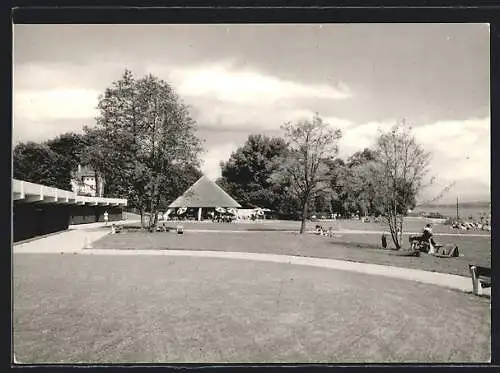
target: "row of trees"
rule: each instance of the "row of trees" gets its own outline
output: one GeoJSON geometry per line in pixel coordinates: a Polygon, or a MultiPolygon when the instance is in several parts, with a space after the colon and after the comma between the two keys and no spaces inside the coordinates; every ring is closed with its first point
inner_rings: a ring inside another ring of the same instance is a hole
{"type": "Polygon", "coordinates": [[[196,136],[196,122],[191,118],[188,108],[177,94],[170,84],[151,75],[138,79],[134,77],[131,71],[126,70],[121,79],[113,83],[99,98],[96,125],[92,127],[85,126],[83,134],[68,133],[41,144],[33,143],[21,143],[14,148],[14,177],[65,189],[70,189],[71,172],[80,164],[87,165],[94,169],[98,176],[105,176],[105,197],[127,197],[130,206],[140,210],[142,226],[148,225],[150,229],[157,224],[158,210],[166,208],[169,202],[202,175],[199,169],[199,156],[201,149],[201,142],[196,136]],[[151,219],[146,223],[144,218],[146,211],[150,213],[151,219]]]}
{"type": "MultiPolygon", "coordinates": [[[[271,138],[261,135],[251,135],[245,144],[232,154],[229,160],[221,162],[222,176],[217,182],[243,204],[270,208],[285,216],[302,219],[300,233],[304,232],[306,220],[311,211],[351,212],[359,211],[363,214],[379,214],[385,216],[396,247],[401,247],[397,232],[402,230],[403,217],[408,208],[414,206],[417,193],[422,189],[427,172],[430,156],[415,140],[408,125],[399,122],[390,132],[382,132],[373,147],[356,153],[344,161],[338,157],[338,143],[342,136],[341,131],[330,126],[317,114],[312,119],[286,123],[282,126],[283,138],[271,138]]],[[[80,164],[92,166],[98,176],[105,176],[104,196],[128,198],[130,206],[139,209],[143,226],[145,213],[150,212],[149,229],[157,224],[158,211],[163,209],[202,174],[199,170],[201,143],[196,134],[197,125],[190,115],[189,110],[170,84],[151,75],[138,79],[127,69],[121,78],[113,83],[99,98],[96,126],[84,128],[84,134],[67,133],[41,144],[29,143],[17,145],[14,151],[14,177],[66,189],[70,187],[71,172],[80,164]]]]}
{"type": "Polygon", "coordinates": [[[398,123],[389,131],[380,133],[373,147],[355,153],[345,161],[338,157],[338,143],[342,136],[341,131],[324,122],[318,114],[310,120],[286,123],[282,127],[285,136],[272,138],[261,135],[250,135],[245,144],[234,152],[226,162],[221,162],[222,176],[217,182],[244,204],[270,208],[282,215],[301,219],[300,233],[304,233],[307,217],[315,212],[325,212],[346,214],[356,212],[362,215],[378,215],[384,217],[396,247],[401,247],[401,235],[397,233],[403,231],[403,219],[408,209],[415,207],[417,194],[434,179],[426,179],[431,156],[415,140],[410,126],[403,121],[398,123]]]}
{"type": "Polygon", "coordinates": [[[73,133],[65,133],[53,139],[40,143],[30,142],[18,144],[14,149],[13,154],[13,173],[15,178],[39,183],[67,190],[71,188],[71,173],[82,161],[84,150],[88,143],[88,139],[85,135],[73,133]]]}

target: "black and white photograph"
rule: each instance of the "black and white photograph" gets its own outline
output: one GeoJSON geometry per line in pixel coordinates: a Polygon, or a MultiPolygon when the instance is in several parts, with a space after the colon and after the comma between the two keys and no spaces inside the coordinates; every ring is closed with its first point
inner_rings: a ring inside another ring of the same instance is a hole
{"type": "Polygon", "coordinates": [[[214,364],[487,363],[491,362],[491,214],[490,25],[486,23],[380,23],[12,24],[12,352],[14,364],[214,364]]]}

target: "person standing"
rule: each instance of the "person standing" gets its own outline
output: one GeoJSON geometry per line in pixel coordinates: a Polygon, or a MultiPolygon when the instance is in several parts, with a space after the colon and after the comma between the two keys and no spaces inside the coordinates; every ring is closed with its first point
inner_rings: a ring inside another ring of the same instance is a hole
{"type": "Polygon", "coordinates": [[[108,220],[109,218],[108,213],[106,210],[104,213],[104,221],[106,226],[107,226],[108,220]]]}

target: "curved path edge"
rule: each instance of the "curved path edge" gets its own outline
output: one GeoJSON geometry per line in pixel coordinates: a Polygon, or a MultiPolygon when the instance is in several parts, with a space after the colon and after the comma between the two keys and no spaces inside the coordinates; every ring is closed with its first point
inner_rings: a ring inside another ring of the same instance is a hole
{"type": "MultiPolygon", "coordinates": [[[[29,253],[34,254],[48,253],[63,254],[104,255],[158,255],[181,256],[191,256],[262,261],[320,267],[388,277],[419,282],[467,292],[472,292],[472,283],[471,278],[457,275],[400,267],[333,259],[274,254],[239,252],[207,251],[191,250],[124,250],[102,249],[82,249],[88,244],[110,233],[106,230],[89,231],[85,230],[70,230],[61,234],[42,238],[38,240],[13,245],[13,254],[29,253]]],[[[483,289],[483,294],[491,295],[491,289],[483,289]]]]}
{"type": "Polygon", "coordinates": [[[77,252],[81,255],[143,255],[174,256],[192,256],[196,257],[230,259],[249,260],[309,266],[355,272],[363,274],[383,276],[399,279],[414,281],[425,284],[429,284],[470,293],[472,290],[472,283],[470,278],[457,275],[406,268],[374,264],[332,259],[272,254],[237,252],[182,250],[124,250],[102,249],[87,249],[77,252]]]}

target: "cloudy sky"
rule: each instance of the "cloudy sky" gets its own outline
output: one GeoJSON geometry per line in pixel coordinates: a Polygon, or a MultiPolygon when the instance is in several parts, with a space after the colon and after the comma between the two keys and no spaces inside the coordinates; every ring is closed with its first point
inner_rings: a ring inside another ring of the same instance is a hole
{"type": "Polygon", "coordinates": [[[64,132],[81,131],[82,125],[93,125],[98,95],[128,68],[137,76],[151,73],[170,82],[192,108],[192,114],[199,124],[199,136],[205,140],[203,172],[214,179],[220,175],[219,161],[224,160],[253,133],[280,135],[280,123],[308,117],[318,111],[328,122],[345,131],[340,146],[340,156],[345,157],[373,143],[379,129],[387,129],[403,116],[412,122],[417,139],[433,154],[431,173],[437,177],[437,184],[423,192],[422,199],[430,198],[443,186],[455,180],[456,186],[441,202],[453,201],[457,192],[462,200],[484,200],[490,197],[490,143],[489,26],[484,24],[374,24],[282,25],[14,25],[14,108],[13,141],[42,141],[64,132]]]}

